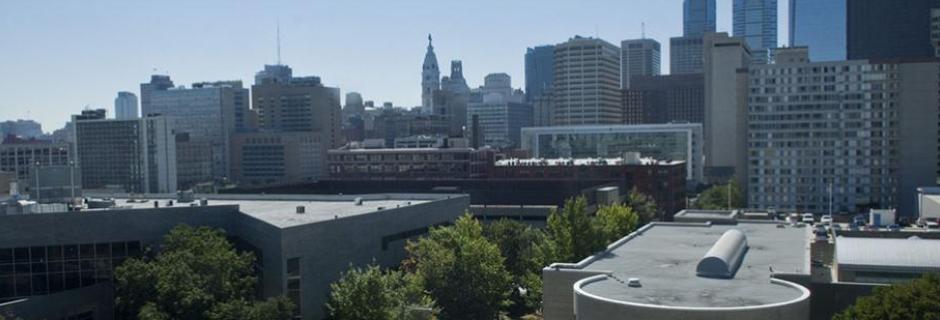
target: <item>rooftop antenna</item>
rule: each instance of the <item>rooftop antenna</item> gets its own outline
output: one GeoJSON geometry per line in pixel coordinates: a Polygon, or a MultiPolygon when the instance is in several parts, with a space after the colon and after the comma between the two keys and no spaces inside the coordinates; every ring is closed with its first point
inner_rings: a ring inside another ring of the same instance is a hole
{"type": "Polygon", "coordinates": [[[281,46],[280,35],[279,20],[278,18],[276,30],[277,38],[277,65],[281,65],[281,46]]]}
{"type": "Polygon", "coordinates": [[[641,22],[641,39],[646,39],[645,28],[645,22],[641,22]]]}

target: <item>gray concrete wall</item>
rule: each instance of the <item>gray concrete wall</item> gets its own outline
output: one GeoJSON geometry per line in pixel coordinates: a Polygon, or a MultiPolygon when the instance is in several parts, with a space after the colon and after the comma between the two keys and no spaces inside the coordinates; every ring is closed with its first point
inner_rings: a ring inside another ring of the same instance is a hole
{"type": "Polygon", "coordinates": [[[21,319],[25,320],[42,319],[57,320],[84,313],[91,312],[95,320],[109,320],[114,318],[113,304],[114,298],[112,286],[106,284],[98,284],[92,286],[41,296],[37,296],[0,304],[0,314],[8,319],[21,319]]]}
{"type": "MultiPolygon", "coordinates": [[[[409,206],[387,209],[373,214],[353,216],[319,223],[283,229],[282,255],[279,268],[281,279],[279,284],[286,293],[287,282],[282,278],[286,271],[285,263],[288,258],[301,257],[301,282],[303,319],[320,319],[325,316],[324,307],[328,297],[330,284],[339,279],[340,275],[352,266],[362,267],[373,262],[385,267],[398,267],[405,256],[404,246],[407,240],[401,237],[414,239],[422,234],[428,226],[450,224],[466,211],[469,205],[469,196],[454,196],[449,199],[409,206]],[[393,238],[401,238],[396,240],[389,241],[393,238]]],[[[274,285],[268,282],[275,280],[266,277],[264,286],[274,285]]],[[[266,263],[265,269],[270,269],[266,263]]]]}
{"type": "Polygon", "coordinates": [[[899,118],[900,122],[898,127],[899,161],[897,168],[899,177],[897,199],[899,216],[914,217],[918,216],[916,201],[918,187],[937,186],[938,164],[938,119],[940,112],[940,63],[934,62],[898,64],[900,76],[899,118]]]}
{"type": "Polygon", "coordinates": [[[581,280],[595,275],[604,274],[604,272],[569,269],[561,269],[549,267],[544,269],[542,273],[543,281],[543,314],[545,320],[568,320],[575,319],[573,287],[575,283],[581,280]]]}

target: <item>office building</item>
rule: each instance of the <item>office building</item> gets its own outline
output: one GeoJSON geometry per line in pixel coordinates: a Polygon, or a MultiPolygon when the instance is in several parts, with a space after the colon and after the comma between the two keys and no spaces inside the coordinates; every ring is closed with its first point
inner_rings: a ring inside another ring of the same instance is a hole
{"type": "Polygon", "coordinates": [[[563,126],[532,128],[522,128],[521,148],[530,152],[534,158],[612,158],[623,157],[625,153],[637,153],[644,158],[650,158],[662,161],[680,161],[685,164],[687,179],[692,186],[703,182],[703,153],[702,124],[676,124],[587,126],[563,126]]]}
{"type": "Polygon", "coordinates": [[[467,109],[470,97],[470,89],[463,75],[462,62],[457,59],[451,62],[451,70],[449,76],[444,76],[441,80],[441,89],[434,92],[434,100],[433,115],[444,117],[450,122],[449,136],[462,137],[465,133],[465,126],[467,122],[467,109]]]}
{"type": "Polygon", "coordinates": [[[744,39],[752,52],[752,59],[757,63],[765,63],[771,59],[772,50],[778,46],[777,31],[778,27],[777,22],[777,0],[733,0],[733,37],[744,39]]]}
{"type": "Polygon", "coordinates": [[[551,92],[549,91],[542,95],[531,100],[533,111],[533,118],[532,127],[544,127],[553,125],[553,112],[554,106],[551,92]]]}
{"type": "Polygon", "coordinates": [[[329,150],[328,161],[330,179],[337,180],[437,180],[481,178],[485,176],[487,168],[494,162],[494,151],[487,149],[478,150],[465,147],[441,148],[375,149],[353,148],[329,150]]]}
{"type": "MultiPolygon", "coordinates": [[[[605,250],[578,262],[556,263],[543,269],[543,311],[546,320],[579,319],[749,319],[809,320],[811,313],[809,246],[805,228],[790,227],[764,221],[732,220],[730,224],[719,222],[686,222],[676,224],[653,222],[608,246],[605,250]]],[[[683,219],[684,211],[674,217],[678,221],[683,219]]]]}
{"type": "Polygon", "coordinates": [[[631,78],[634,76],[647,76],[660,75],[661,61],[661,48],[660,43],[652,39],[638,39],[634,40],[625,40],[621,42],[621,82],[623,90],[631,88],[631,78]]]}
{"type": "Polygon", "coordinates": [[[422,67],[422,105],[421,105],[423,113],[432,114],[434,103],[433,99],[434,91],[440,90],[440,73],[435,53],[433,48],[431,35],[429,33],[427,50],[422,67]]]}
{"type": "Polygon", "coordinates": [[[680,123],[704,123],[704,80],[702,74],[680,74],[678,75],[650,76],[634,76],[631,88],[623,91],[624,109],[624,123],[631,124],[680,123]]]}
{"type": "Polygon", "coordinates": [[[931,42],[932,31],[931,26],[932,9],[940,7],[940,0],[917,0],[895,1],[873,0],[847,0],[847,60],[864,59],[876,60],[883,59],[908,59],[931,58],[936,57],[934,48],[931,42]]]}
{"type": "Polygon", "coordinates": [[[550,45],[543,45],[527,49],[525,56],[525,90],[527,102],[533,103],[536,98],[543,96],[550,95],[551,90],[554,79],[554,46],[550,45]]]}
{"type": "Polygon", "coordinates": [[[11,312],[24,319],[114,319],[114,289],[113,270],[128,258],[139,258],[159,249],[164,236],[174,227],[182,224],[224,230],[228,239],[240,250],[255,253],[257,273],[257,298],[287,296],[296,306],[296,318],[308,320],[325,318],[324,307],[332,284],[349,268],[377,264],[383,267],[397,267],[406,256],[404,247],[407,240],[426,233],[429,227],[450,224],[467,210],[469,199],[466,195],[384,194],[335,196],[326,195],[193,195],[199,202],[166,195],[146,195],[147,201],[121,194],[113,196],[120,207],[84,210],[80,213],[56,213],[0,216],[0,299],[11,302],[0,305],[0,314],[11,312]],[[13,267],[25,263],[27,268],[13,267]]]}
{"type": "Polygon", "coordinates": [[[68,143],[55,143],[48,141],[36,140],[6,139],[0,145],[0,172],[8,172],[14,175],[14,180],[18,182],[20,188],[24,191],[29,190],[30,186],[35,185],[35,179],[30,179],[32,171],[38,166],[40,167],[61,166],[68,166],[73,158],[70,158],[70,147],[68,143]]]}
{"type": "Polygon", "coordinates": [[[689,74],[702,73],[703,69],[702,62],[703,58],[702,54],[703,50],[703,36],[690,36],[688,37],[676,37],[670,38],[670,74],[678,75],[679,74],[689,74]]]}
{"type": "Polygon", "coordinates": [[[622,107],[620,91],[620,48],[601,39],[577,36],[555,46],[553,94],[553,125],[563,125],[617,124],[622,123],[622,107]]]}
{"type": "Polygon", "coordinates": [[[250,100],[248,88],[243,88],[241,81],[221,81],[194,83],[191,88],[180,87],[150,91],[149,104],[143,109],[143,113],[148,115],[155,114],[163,115],[170,121],[176,134],[187,134],[187,143],[196,145],[200,148],[204,148],[209,152],[199,152],[200,157],[191,152],[177,152],[181,163],[191,162],[210,163],[211,171],[206,175],[189,174],[178,177],[178,182],[183,189],[195,184],[229,177],[231,169],[229,163],[230,156],[229,142],[236,131],[243,130],[248,126],[247,121],[250,100]]]}
{"type": "Polygon", "coordinates": [[[46,166],[39,166],[32,168],[28,180],[30,200],[38,203],[47,204],[53,203],[64,204],[71,204],[82,197],[81,176],[80,168],[73,164],[68,165],[46,166]]]}
{"type": "Polygon", "coordinates": [[[706,32],[716,32],[716,10],[717,8],[715,0],[683,0],[683,37],[702,37],[706,32]]]}
{"type": "Polygon", "coordinates": [[[705,176],[709,183],[724,183],[734,176],[741,187],[746,183],[746,132],[747,68],[752,59],[745,38],[730,37],[725,33],[708,33],[704,39],[704,72],[705,94],[704,130],[705,148],[705,176]]]}
{"type": "Polygon", "coordinates": [[[174,84],[168,75],[152,75],[150,81],[147,83],[142,83],[140,86],[140,104],[142,116],[146,116],[150,105],[151,93],[155,91],[163,91],[174,87],[174,84]]]}
{"type": "Polygon", "coordinates": [[[171,193],[177,191],[176,153],[175,138],[170,120],[162,116],[148,116],[134,120],[88,119],[77,115],[73,117],[76,141],[74,158],[77,166],[81,169],[82,185],[85,189],[105,189],[133,193],[171,193]]]}
{"type": "Polygon", "coordinates": [[[361,94],[357,92],[350,92],[345,95],[345,103],[342,111],[344,115],[344,119],[353,116],[362,116],[365,112],[365,107],[363,99],[361,94]]]}
{"type": "Polygon", "coordinates": [[[482,94],[482,101],[468,103],[465,126],[475,135],[479,134],[482,138],[482,144],[498,148],[505,148],[518,147],[520,128],[532,126],[533,116],[532,105],[524,102],[525,97],[521,91],[513,89],[510,76],[504,73],[494,73],[486,76],[484,81],[485,85],[479,88],[482,94]],[[472,132],[475,126],[472,122],[475,117],[477,119],[480,132],[472,132]]]}
{"type": "Polygon", "coordinates": [[[934,57],[940,58],[940,31],[940,12],[940,8],[935,9],[931,9],[931,43],[934,50],[934,57]]]}
{"type": "Polygon", "coordinates": [[[252,86],[252,105],[258,116],[259,127],[263,129],[290,132],[315,132],[321,135],[321,141],[326,149],[342,146],[341,123],[340,90],[336,88],[324,86],[319,77],[310,77],[295,77],[284,83],[272,81],[266,81],[260,84],[252,86]]]}
{"type": "Polygon", "coordinates": [[[139,118],[138,103],[138,98],[134,93],[122,91],[120,91],[114,101],[114,108],[115,118],[119,120],[126,120],[139,118]]]}
{"type": "Polygon", "coordinates": [[[32,120],[23,120],[9,121],[0,122],[0,139],[4,139],[8,136],[12,135],[13,136],[25,138],[41,138],[44,134],[40,124],[32,120]]]}
{"type": "Polygon", "coordinates": [[[288,83],[293,77],[292,69],[286,65],[276,64],[278,65],[264,65],[263,70],[256,73],[254,85],[260,85],[268,81],[276,83],[288,83]]]}
{"type": "Polygon", "coordinates": [[[847,3],[851,0],[789,0],[789,47],[805,46],[810,48],[810,60],[818,62],[827,61],[837,61],[846,59],[847,15],[847,3]]]}
{"type": "Polygon", "coordinates": [[[232,180],[243,186],[263,186],[306,183],[316,181],[324,177],[326,168],[322,152],[324,142],[320,140],[321,136],[304,132],[272,132],[262,131],[235,134],[232,140],[232,180]]]}
{"type": "Polygon", "coordinates": [[[937,181],[938,119],[940,111],[940,62],[904,63],[883,63],[853,60],[836,62],[781,63],[752,67],[748,104],[748,151],[749,207],[795,209],[800,211],[825,213],[832,212],[860,213],[872,209],[898,209],[900,216],[913,216],[917,207],[915,201],[917,187],[934,185],[937,181]]]}

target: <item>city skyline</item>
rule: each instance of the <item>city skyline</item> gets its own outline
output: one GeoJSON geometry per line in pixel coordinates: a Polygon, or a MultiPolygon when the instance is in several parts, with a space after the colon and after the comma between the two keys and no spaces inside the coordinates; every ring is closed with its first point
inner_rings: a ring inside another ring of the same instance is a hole
{"type": "MultiPolygon", "coordinates": [[[[515,87],[524,87],[524,55],[527,47],[561,43],[576,35],[596,36],[613,43],[641,37],[641,23],[645,23],[646,36],[665,44],[670,37],[682,35],[682,0],[658,3],[608,2],[604,11],[574,10],[580,4],[540,3],[539,7],[520,3],[501,4],[502,10],[482,10],[496,2],[486,1],[455,5],[369,2],[350,4],[284,2],[277,9],[263,3],[233,6],[221,1],[163,4],[126,4],[114,1],[55,4],[46,1],[0,4],[0,37],[19,50],[0,52],[0,69],[7,75],[0,82],[0,119],[36,119],[47,133],[62,127],[70,115],[87,106],[106,109],[113,116],[113,99],[119,90],[139,94],[137,87],[154,73],[170,75],[179,86],[205,81],[238,80],[248,83],[265,64],[276,64],[276,28],[280,24],[282,60],[299,74],[319,75],[327,85],[339,87],[344,93],[354,91],[379,104],[387,100],[406,107],[420,106],[420,71],[428,33],[434,34],[435,50],[442,65],[449,65],[450,60],[463,60],[466,78],[472,88],[482,85],[484,75],[501,72],[511,75],[515,87]],[[563,12],[567,18],[540,24],[538,17],[557,16],[563,12]],[[486,12],[482,14],[464,15],[459,12],[486,12]],[[520,18],[519,10],[532,11],[520,18]],[[531,26],[542,28],[537,33],[531,26]]],[[[718,2],[718,31],[731,31],[731,1],[718,2]]],[[[788,42],[785,4],[780,4],[780,45],[788,42]]],[[[663,46],[663,73],[669,73],[668,45],[663,46]]]]}

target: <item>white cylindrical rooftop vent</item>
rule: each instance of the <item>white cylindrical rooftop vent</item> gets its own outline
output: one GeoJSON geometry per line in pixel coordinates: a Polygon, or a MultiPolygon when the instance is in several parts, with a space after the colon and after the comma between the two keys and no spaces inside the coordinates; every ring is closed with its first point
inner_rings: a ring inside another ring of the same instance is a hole
{"type": "Polygon", "coordinates": [[[724,278],[728,279],[733,278],[744,257],[748,247],[746,236],[740,230],[734,229],[730,229],[723,234],[714,244],[697,265],[696,274],[701,277],[718,278],[724,278]]]}

